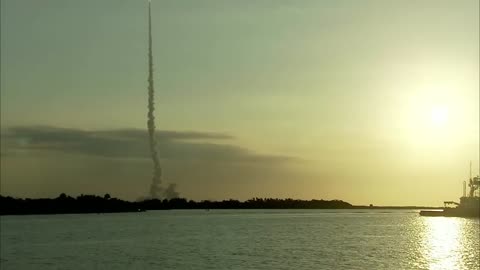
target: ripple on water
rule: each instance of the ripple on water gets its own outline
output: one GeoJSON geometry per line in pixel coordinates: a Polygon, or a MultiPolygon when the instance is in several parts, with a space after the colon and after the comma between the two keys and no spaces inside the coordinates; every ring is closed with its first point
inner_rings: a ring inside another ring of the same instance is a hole
{"type": "Polygon", "coordinates": [[[371,211],[311,210],[213,210],[208,212],[202,211],[153,211],[142,213],[132,213],[97,215],[7,216],[1,218],[0,257],[1,269],[160,269],[408,269],[480,269],[480,224],[478,219],[430,217],[420,217],[416,211],[371,211]]]}

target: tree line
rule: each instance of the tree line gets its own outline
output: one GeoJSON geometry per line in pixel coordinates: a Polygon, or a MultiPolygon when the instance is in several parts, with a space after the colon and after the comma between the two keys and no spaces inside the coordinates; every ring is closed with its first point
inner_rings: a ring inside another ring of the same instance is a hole
{"type": "Polygon", "coordinates": [[[72,197],[62,193],[57,198],[27,199],[0,196],[0,215],[44,214],[90,213],[137,212],[151,210],[186,209],[331,209],[352,208],[352,204],[339,200],[308,200],[268,198],[253,198],[245,201],[241,201],[232,199],[219,201],[202,200],[198,202],[184,198],[162,199],[146,199],[139,201],[131,202],[111,197],[108,193],[103,196],[91,195],[81,195],[76,197],[72,197]]]}

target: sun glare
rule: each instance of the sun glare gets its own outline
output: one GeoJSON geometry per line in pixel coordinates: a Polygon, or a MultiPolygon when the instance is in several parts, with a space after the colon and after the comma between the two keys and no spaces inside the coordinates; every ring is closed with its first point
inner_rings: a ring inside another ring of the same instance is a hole
{"type": "Polygon", "coordinates": [[[462,251],[464,247],[462,245],[462,235],[464,222],[460,219],[448,218],[429,218],[423,220],[425,232],[422,238],[423,254],[422,254],[429,265],[428,269],[459,269],[465,263],[462,257],[462,251]]]}
{"type": "Polygon", "coordinates": [[[421,153],[446,153],[452,150],[452,147],[457,147],[461,139],[459,132],[461,130],[465,130],[466,126],[465,119],[468,119],[468,113],[465,107],[465,100],[462,100],[454,89],[462,89],[463,85],[459,83],[451,83],[443,82],[442,84],[430,82],[426,82],[415,86],[403,86],[411,89],[405,93],[405,98],[401,104],[399,111],[398,121],[400,129],[398,129],[410,151],[421,153]]]}
{"type": "Polygon", "coordinates": [[[404,115],[405,123],[405,131],[412,136],[412,139],[418,143],[423,144],[435,143],[441,141],[450,140],[449,135],[451,135],[454,123],[451,122],[452,116],[452,111],[449,105],[443,102],[442,103],[422,100],[419,100],[414,103],[406,110],[406,114],[404,115]]]}
{"type": "Polygon", "coordinates": [[[448,121],[449,114],[448,109],[447,107],[443,106],[436,106],[431,109],[430,116],[432,124],[436,127],[445,127],[448,121]]]}

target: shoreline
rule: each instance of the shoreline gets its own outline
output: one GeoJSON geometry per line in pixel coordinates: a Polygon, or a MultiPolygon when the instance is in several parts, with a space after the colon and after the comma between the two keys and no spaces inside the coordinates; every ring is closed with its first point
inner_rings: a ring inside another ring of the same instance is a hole
{"type": "Polygon", "coordinates": [[[92,195],[81,195],[75,198],[62,194],[58,197],[53,199],[49,198],[38,199],[5,197],[0,195],[0,216],[13,215],[46,215],[69,214],[92,214],[115,213],[127,213],[144,212],[154,210],[260,210],[292,210],[297,209],[301,210],[316,209],[337,210],[335,209],[354,210],[424,210],[428,209],[433,210],[440,210],[444,207],[418,206],[377,206],[353,205],[347,202],[340,200],[302,200],[270,198],[255,198],[244,201],[233,200],[213,201],[206,200],[198,202],[184,198],[164,199],[165,200],[152,199],[134,202],[120,200],[116,198],[112,198],[107,194],[103,197],[92,195]]]}

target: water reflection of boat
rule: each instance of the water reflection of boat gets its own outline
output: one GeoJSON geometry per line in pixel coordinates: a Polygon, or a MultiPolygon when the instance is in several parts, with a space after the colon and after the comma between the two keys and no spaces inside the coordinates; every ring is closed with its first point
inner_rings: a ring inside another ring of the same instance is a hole
{"type": "Polygon", "coordinates": [[[464,180],[463,195],[460,199],[460,203],[452,201],[445,201],[443,210],[439,210],[435,211],[431,210],[426,210],[420,211],[420,216],[436,216],[459,217],[480,217],[480,176],[471,177],[471,165],[470,167],[469,192],[467,196],[466,191],[466,183],[464,180]]]}

